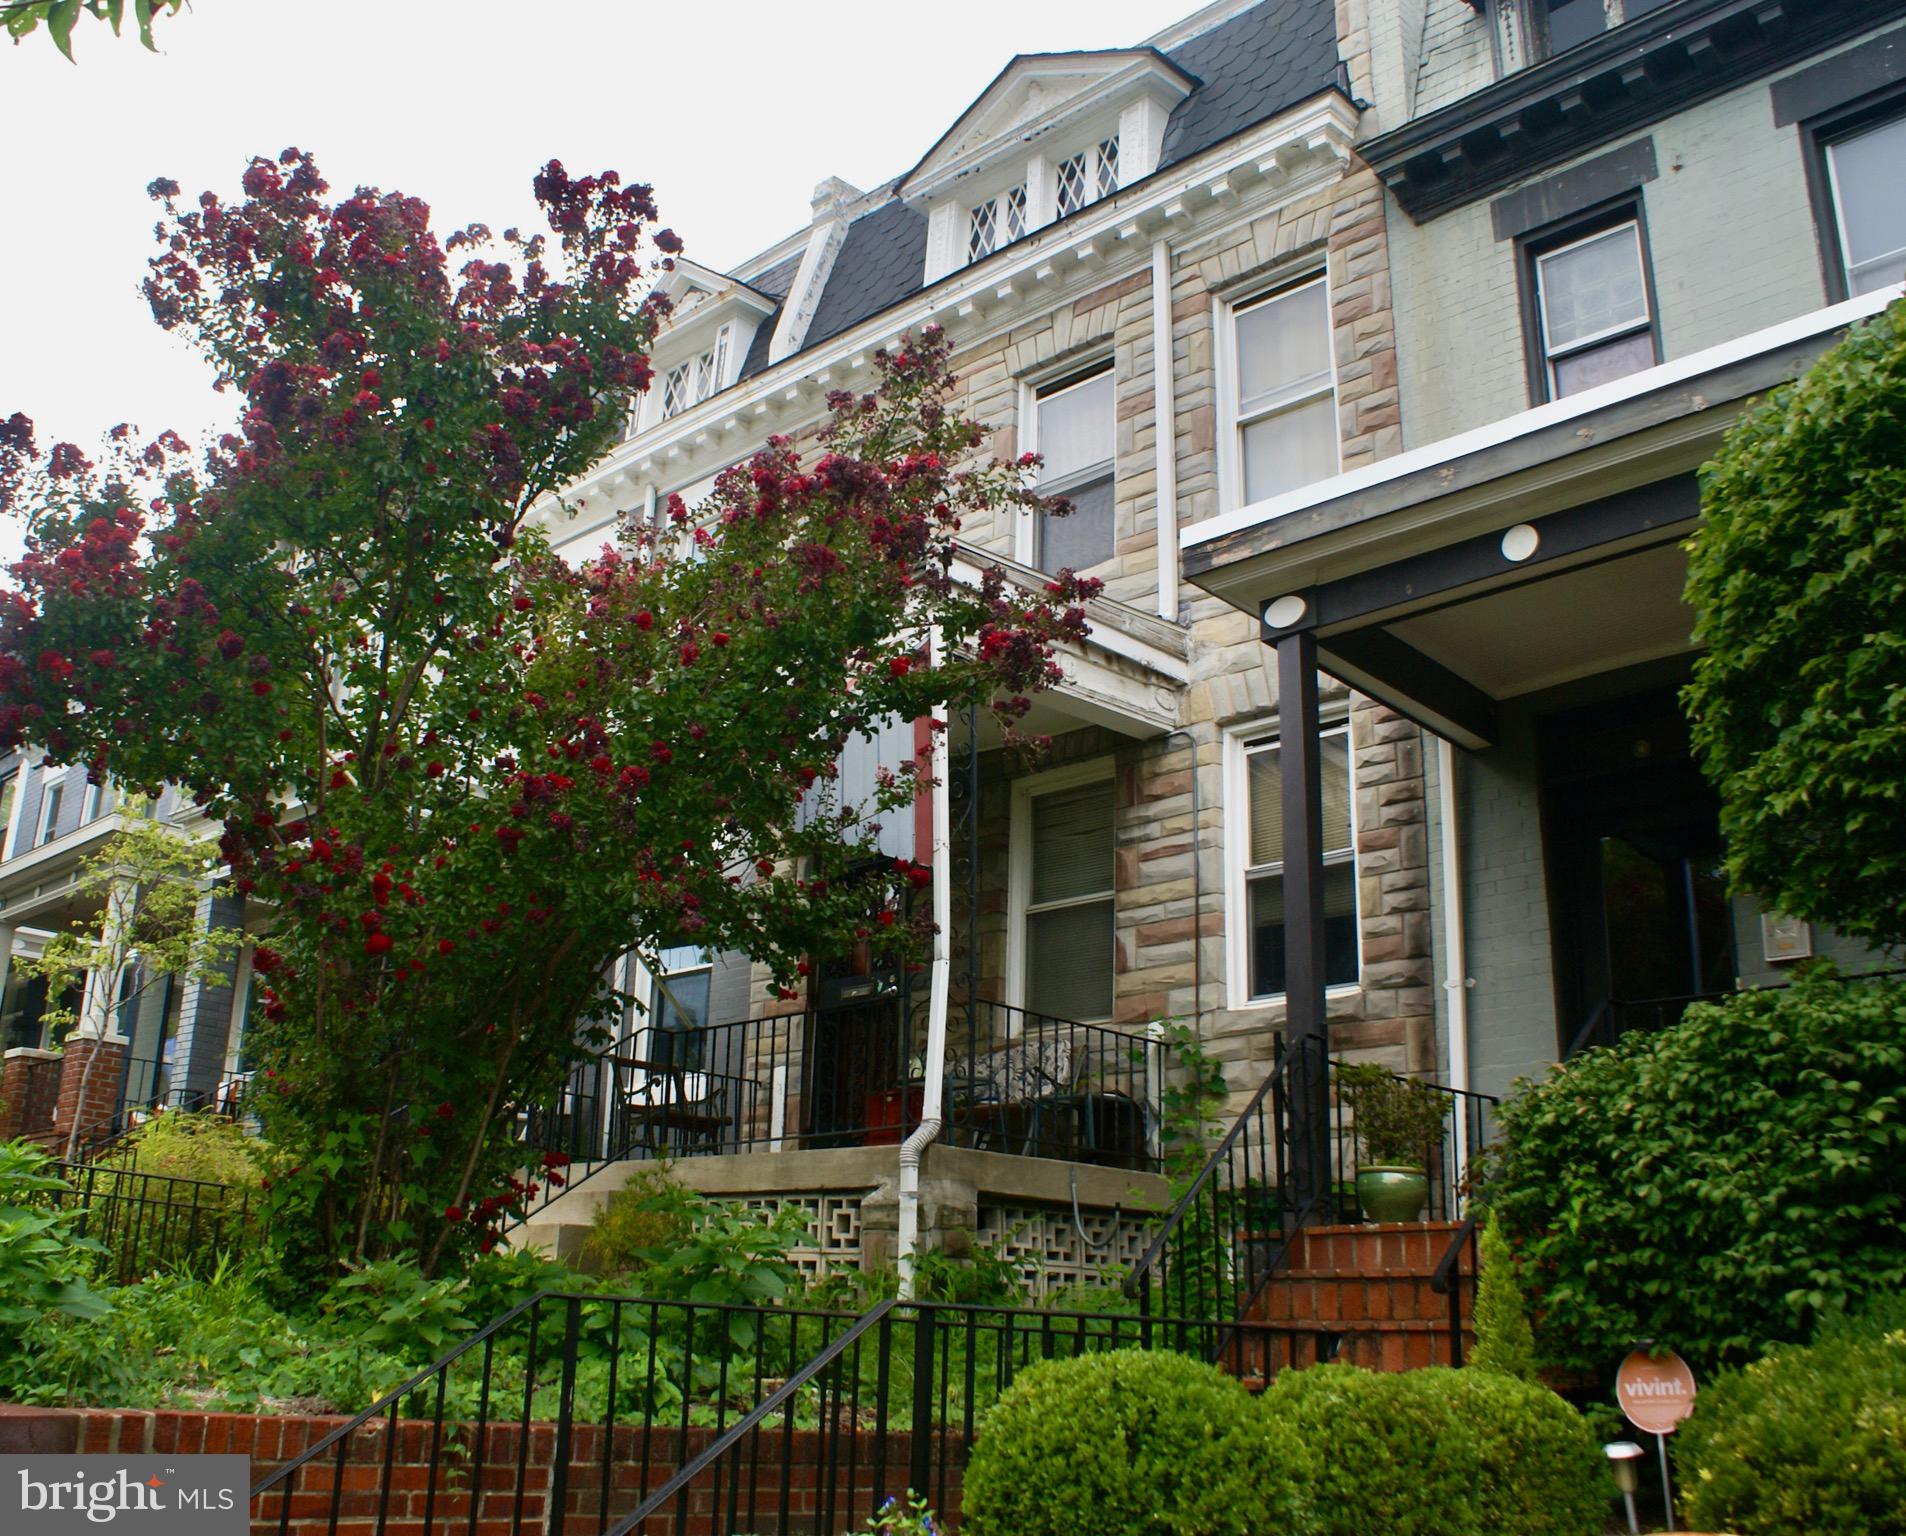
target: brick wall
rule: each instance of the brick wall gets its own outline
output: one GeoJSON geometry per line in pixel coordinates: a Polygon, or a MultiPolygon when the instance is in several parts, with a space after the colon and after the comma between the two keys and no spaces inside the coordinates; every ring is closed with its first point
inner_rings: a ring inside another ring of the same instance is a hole
{"type": "MultiPolygon", "coordinates": [[[[329,1449],[295,1474],[287,1519],[283,1492],[273,1489],[253,1501],[251,1527],[256,1535],[323,1536],[333,1530],[353,1536],[422,1536],[427,1514],[433,1527],[490,1536],[584,1536],[627,1514],[716,1437],[712,1429],[616,1427],[609,1438],[600,1425],[574,1425],[570,1441],[563,1520],[549,1518],[557,1426],[509,1424],[490,1424],[479,1439],[475,1424],[379,1419],[348,1436],[342,1461],[329,1449]]],[[[687,1519],[678,1526],[674,1504],[652,1527],[686,1536],[726,1536],[733,1531],[778,1528],[784,1490],[796,1527],[811,1528],[825,1514],[828,1530],[861,1528],[878,1499],[902,1490],[911,1458],[911,1434],[888,1435],[882,1461],[864,1433],[856,1455],[840,1439],[807,1428],[787,1434],[773,1427],[754,1440],[737,1489],[726,1459],[690,1485],[687,1519]]],[[[15,1454],[128,1453],[245,1454],[254,1484],[346,1422],[342,1417],[97,1409],[43,1409],[0,1405],[0,1452],[15,1454]]],[[[943,1497],[957,1508],[961,1473],[948,1468],[943,1497]]]]}
{"type": "Polygon", "coordinates": [[[96,1039],[75,1035],[68,1038],[64,1047],[59,1096],[53,1127],[63,1143],[77,1119],[82,1144],[108,1132],[117,1108],[126,1043],[117,1039],[96,1039]]]}

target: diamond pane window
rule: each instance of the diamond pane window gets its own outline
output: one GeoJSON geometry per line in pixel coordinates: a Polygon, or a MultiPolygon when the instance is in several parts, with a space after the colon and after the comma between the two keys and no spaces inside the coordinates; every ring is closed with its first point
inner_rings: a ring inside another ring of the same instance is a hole
{"type": "Polygon", "coordinates": [[[1085,151],[1081,151],[1059,165],[1057,175],[1057,206],[1060,217],[1066,216],[1085,206],[1088,200],[1085,151]]]}
{"type": "Polygon", "coordinates": [[[689,384],[690,364],[682,364],[670,370],[666,376],[663,393],[663,414],[665,418],[675,416],[689,404],[689,384]]]}
{"type": "Polygon", "coordinates": [[[1026,231],[1026,188],[1022,185],[1009,190],[1000,201],[1002,212],[1000,222],[1004,230],[1004,243],[1020,238],[1026,231]]]}
{"type": "Polygon", "coordinates": [[[1119,175],[1119,140],[1116,134],[1097,145],[1097,195],[1102,198],[1110,195],[1117,190],[1119,175]]]}
{"type": "Polygon", "coordinates": [[[990,200],[971,209],[969,236],[969,260],[977,260],[991,253],[996,244],[996,225],[994,203],[990,200]]]}

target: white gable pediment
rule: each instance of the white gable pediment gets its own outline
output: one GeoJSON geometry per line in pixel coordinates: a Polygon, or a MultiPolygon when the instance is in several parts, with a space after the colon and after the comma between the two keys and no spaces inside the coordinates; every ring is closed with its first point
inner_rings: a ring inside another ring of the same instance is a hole
{"type": "Polygon", "coordinates": [[[1115,118],[1124,105],[1143,98],[1154,98],[1166,113],[1198,83],[1152,49],[1085,53],[1022,55],[1011,62],[900,184],[900,195],[915,206],[926,204],[966,177],[985,174],[1002,160],[1022,155],[1026,144],[1089,117],[1115,118]]]}

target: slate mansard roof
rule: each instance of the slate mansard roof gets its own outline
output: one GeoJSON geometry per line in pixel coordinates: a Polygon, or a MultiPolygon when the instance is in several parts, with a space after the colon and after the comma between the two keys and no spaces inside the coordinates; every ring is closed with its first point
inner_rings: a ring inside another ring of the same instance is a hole
{"type": "MultiPolygon", "coordinates": [[[[1333,0],[1264,0],[1164,52],[1170,63],[1198,82],[1172,113],[1166,129],[1157,173],[1164,171],[1320,93],[1334,89],[1349,95],[1346,77],[1338,57],[1333,0]]],[[[894,196],[900,177],[874,194],[885,199],[851,222],[805,336],[802,351],[811,348],[902,302],[924,287],[927,219],[894,196]]],[[[797,254],[745,280],[750,288],[784,300],[800,260],[797,254]]],[[[739,376],[744,379],[764,369],[778,311],[761,325],[739,376]]]]}

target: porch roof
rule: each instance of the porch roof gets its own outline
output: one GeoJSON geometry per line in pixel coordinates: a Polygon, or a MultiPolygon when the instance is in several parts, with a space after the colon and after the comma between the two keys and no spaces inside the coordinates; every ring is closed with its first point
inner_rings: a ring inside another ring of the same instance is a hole
{"type": "Polygon", "coordinates": [[[1264,621],[1266,639],[1307,629],[1315,635],[1320,667],[1459,744],[1479,748],[1494,739],[1496,703],[1568,681],[1692,649],[1692,614],[1680,600],[1686,561],[1680,545],[1699,518],[1695,472],[1753,397],[1803,372],[1851,323],[1876,313],[1902,292],[1898,286],[1824,309],[1185,529],[1180,538],[1187,580],[1264,621]]]}

